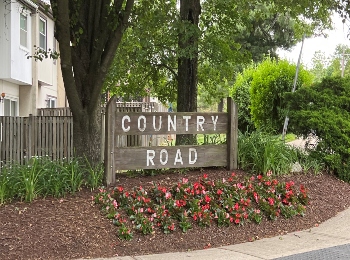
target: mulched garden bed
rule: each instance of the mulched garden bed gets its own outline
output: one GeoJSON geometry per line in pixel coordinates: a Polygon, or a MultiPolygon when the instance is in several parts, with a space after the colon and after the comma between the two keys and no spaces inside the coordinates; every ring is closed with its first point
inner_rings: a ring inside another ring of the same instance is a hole
{"type": "MultiPolygon", "coordinates": [[[[146,236],[134,231],[134,238],[130,241],[118,240],[116,233],[118,228],[102,215],[98,205],[93,205],[92,197],[96,192],[84,190],[61,199],[53,198],[37,199],[33,203],[15,202],[6,205],[0,206],[0,259],[65,259],[90,258],[148,254],[201,249],[245,242],[272,236],[281,235],[291,232],[310,228],[316,226],[350,206],[350,185],[337,179],[333,176],[328,174],[318,175],[307,175],[302,174],[277,178],[281,181],[294,181],[296,185],[304,184],[308,192],[310,200],[306,210],[306,216],[289,219],[279,218],[275,221],[263,220],[260,224],[248,223],[242,226],[218,227],[214,224],[205,228],[195,225],[186,233],[182,233],[180,229],[170,234],[165,234],[160,230],[156,230],[155,234],[146,236]]],[[[186,176],[190,181],[195,181],[206,172],[211,180],[220,180],[228,177],[232,173],[225,170],[215,168],[179,173],[173,172],[159,175],[134,177],[122,176],[118,177],[118,185],[122,185],[126,189],[131,189],[136,186],[151,187],[153,181],[169,188],[186,176]]],[[[242,177],[248,175],[241,171],[234,171],[237,175],[242,177]]]]}

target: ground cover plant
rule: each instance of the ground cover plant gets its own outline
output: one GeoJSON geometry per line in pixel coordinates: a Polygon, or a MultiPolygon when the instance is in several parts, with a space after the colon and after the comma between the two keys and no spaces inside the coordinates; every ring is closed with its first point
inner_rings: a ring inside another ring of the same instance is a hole
{"type": "Polygon", "coordinates": [[[293,164],[298,163],[302,168],[303,172],[307,174],[314,173],[316,174],[321,172],[324,166],[324,165],[321,159],[310,156],[304,151],[288,145],[277,136],[272,136],[260,131],[255,131],[251,133],[245,132],[246,133],[239,132],[238,145],[239,152],[238,155],[238,163],[240,168],[253,173],[260,172],[266,172],[270,170],[276,175],[285,175],[290,173],[293,164]]]}
{"type": "Polygon", "coordinates": [[[185,232],[192,228],[193,223],[203,227],[209,226],[215,223],[219,226],[242,225],[248,222],[260,223],[264,215],[273,221],[280,216],[288,218],[298,215],[304,215],[308,196],[304,186],[295,187],[294,182],[280,182],[272,176],[272,171],[264,175],[260,174],[246,179],[242,182],[236,179],[235,172],[229,178],[215,181],[205,174],[193,183],[184,178],[170,189],[155,183],[146,191],[142,186],[134,188],[131,192],[127,191],[121,186],[110,189],[100,188],[98,193],[93,198],[95,203],[100,205],[103,213],[118,227],[118,235],[120,239],[132,240],[134,230],[146,234],[153,234],[158,226],[165,233],[170,233],[178,228],[185,232]]]}
{"type": "Polygon", "coordinates": [[[103,172],[102,164],[93,168],[85,159],[53,160],[47,157],[32,157],[25,166],[15,163],[7,163],[2,166],[0,172],[0,205],[13,200],[22,200],[30,202],[39,197],[45,197],[49,196],[58,197],[62,197],[69,193],[74,193],[78,191],[83,187],[94,189],[102,184],[103,172]]]}

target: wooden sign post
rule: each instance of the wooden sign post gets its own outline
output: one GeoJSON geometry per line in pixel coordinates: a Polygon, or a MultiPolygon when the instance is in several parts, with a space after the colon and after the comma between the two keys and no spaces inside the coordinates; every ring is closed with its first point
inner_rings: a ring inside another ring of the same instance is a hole
{"type": "Polygon", "coordinates": [[[204,167],[215,166],[226,166],[230,170],[237,169],[237,109],[231,98],[228,98],[228,113],[203,113],[181,112],[177,113],[157,112],[116,112],[115,99],[111,99],[107,105],[106,118],[105,162],[106,180],[107,184],[115,183],[115,174],[117,170],[155,169],[170,168],[204,167]],[[117,147],[115,140],[121,136],[130,135],[154,135],[187,134],[220,134],[225,132],[227,136],[227,145],[193,145],[171,146],[127,147],[117,147]]]}

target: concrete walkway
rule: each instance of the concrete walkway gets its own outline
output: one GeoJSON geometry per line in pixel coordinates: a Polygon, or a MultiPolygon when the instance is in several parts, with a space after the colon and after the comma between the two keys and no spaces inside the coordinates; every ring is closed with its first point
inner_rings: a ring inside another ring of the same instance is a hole
{"type": "Polygon", "coordinates": [[[287,144],[297,148],[304,149],[307,142],[308,142],[309,146],[309,148],[311,148],[317,145],[318,141],[317,137],[313,136],[311,136],[306,139],[298,138],[294,140],[287,143],[287,144]]]}
{"type": "MultiPolygon", "coordinates": [[[[311,260],[312,259],[318,260],[327,259],[350,259],[350,208],[340,213],[335,217],[321,224],[317,227],[302,231],[295,232],[280,236],[234,245],[195,251],[187,252],[180,252],[150,255],[118,257],[108,258],[110,260],[182,260],[186,259],[197,260],[250,260],[269,259],[292,260],[296,259],[300,260],[305,259],[311,260]]],[[[107,258],[99,258],[99,260],[104,260],[107,258]]]]}

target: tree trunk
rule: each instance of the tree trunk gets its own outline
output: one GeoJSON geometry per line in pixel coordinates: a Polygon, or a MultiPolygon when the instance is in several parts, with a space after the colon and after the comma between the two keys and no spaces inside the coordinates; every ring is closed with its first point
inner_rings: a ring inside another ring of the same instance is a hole
{"type": "MultiPolygon", "coordinates": [[[[199,30],[198,26],[199,22],[199,16],[201,12],[200,0],[180,0],[180,17],[183,22],[183,26],[179,32],[179,39],[178,43],[179,49],[179,53],[184,53],[178,57],[178,83],[177,112],[197,112],[197,85],[198,77],[197,79],[198,59],[198,48],[199,30]]],[[[185,144],[192,144],[196,142],[195,135],[177,135],[176,140],[176,145],[185,144]]]]}
{"type": "Polygon", "coordinates": [[[98,107],[94,113],[87,113],[86,110],[82,112],[80,117],[73,117],[73,125],[74,123],[73,133],[74,139],[73,139],[75,151],[75,156],[81,157],[84,156],[92,165],[96,165],[102,162],[101,152],[101,143],[102,131],[100,107],[99,109],[98,107]]]}
{"type": "Polygon", "coordinates": [[[222,98],[221,98],[219,103],[218,104],[218,112],[223,112],[224,103],[224,99],[222,98]]]}

